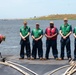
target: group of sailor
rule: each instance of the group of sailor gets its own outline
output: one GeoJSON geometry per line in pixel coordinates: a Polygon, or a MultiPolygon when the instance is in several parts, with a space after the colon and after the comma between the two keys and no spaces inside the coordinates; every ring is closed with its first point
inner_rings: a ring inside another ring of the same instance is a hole
{"type": "MultiPolygon", "coordinates": [[[[67,57],[68,59],[72,59],[71,54],[70,41],[70,37],[69,37],[72,33],[72,26],[68,24],[68,19],[66,18],[64,18],[64,25],[63,23],[60,27],[60,28],[59,32],[56,26],[54,26],[54,22],[52,20],[50,23],[49,27],[46,28],[45,33],[45,34],[43,34],[43,31],[40,27],[39,23],[36,23],[36,28],[33,29],[31,33],[32,39],[33,39],[32,44],[32,51],[31,53],[30,42],[29,38],[30,32],[30,28],[31,27],[27,26],[27,22],[25,21],[22,23],[25,25],[21,26],[20,31],[21,40],[20,41],[21,48],[20,51],[20,59],[24,59],[25,54],[24,49],[25,47],[26,49],[26,53],[27,59],[31,59],[33,60],[37,58],[37,53],[38,51],[38,56],[41,61],[43,58],[43,43],[42,41],[43,35],[45,35],[46,39],[46,51],[44,60],[45,58],[46,60],[50,58],[49,57],[50,48],[52,48],[52,53],[54,57],[54,59],[59,60],[57,59],[62,60],[64,60],[64,49],[66,45],[66,49],[67,57]],[[61,35],[61,39],[60,41],[61,47],[60,45],[61,49],[60,58],[58,58],[57,42],[57,37],[59,33],[61,35]]],[[[74,60],[76,60],[76,26],[73,30],[73,34],[75,39],[74,46],[74,60]]]]}

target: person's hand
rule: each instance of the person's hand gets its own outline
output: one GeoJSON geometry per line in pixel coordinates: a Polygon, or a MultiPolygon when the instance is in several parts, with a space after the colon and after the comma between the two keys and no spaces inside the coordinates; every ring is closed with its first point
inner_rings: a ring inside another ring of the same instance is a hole
{"type": "Polygon", "coordinates": [[[48,36],[49,39],[53,38],[51,37],[53,36],[48,36]]]}
{"type": "Polygon", "coordinates": [[[40,40],[38,39],[38,38],[34,40],[36,41],[40,40]]]}
{"type": "Polygon", "coordinates": [[[75,37],[76,39],[76,36],[75,37]]]}
{"type": "Polygon", "coordinates": [[[21,38],[25,41],[26,40],[25,37],[23,37],[21,38]]]}
{"type": "Polygon", "coordinates": [[[63,36],[63,39],[66,39],[66,36],[63,36]]]}

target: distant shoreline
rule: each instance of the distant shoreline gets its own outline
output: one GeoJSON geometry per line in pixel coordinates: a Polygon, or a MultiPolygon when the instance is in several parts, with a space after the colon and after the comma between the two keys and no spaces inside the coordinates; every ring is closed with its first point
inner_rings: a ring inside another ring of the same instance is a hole
{"type": "Polygon", "coordinates": [[[51,15],[38,17],[34,16],[33,18],[21,18],[17,19],[19,18],[13,19],[0,19],[1,20],[5,21],[10,20],[63,20],[65,17],[71,20],[76,20],[76,14],[53,14],[51,15]]]}
{"type": "Polygon", "coordinates": [[[61,20],[65,18],[65,17],[72,20],[76,20],[76,14],[51,14],[53,15],[44,16],[32,18],[28,18],[30,19],[35,20],[61,20]]]}

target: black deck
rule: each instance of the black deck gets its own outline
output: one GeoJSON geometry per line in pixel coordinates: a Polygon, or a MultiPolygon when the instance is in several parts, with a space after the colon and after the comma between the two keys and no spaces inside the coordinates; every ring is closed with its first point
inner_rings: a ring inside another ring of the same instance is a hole
{"type": "MultiPolygon", "coordinates": [[[[59,61],[61,60],[56,60],[52,58],[51,58],[48,60],[38,60],[40,59],[32,60],[27,60],[26,58],[23,60],[19,60],[19,56],[10,56],[9,58],[9,55],[6,59],[13,62],[20,64],[26,67],[35,72],[39,75],[48,75],[46,74],[62,66],[69,64],[67,59],[63,60],[59,61]]],[[[0,65],[0,74],[3,75],[23,75],[14,69],[10,67],[2,65],[0,65]]],[[[66,69],[65,68],[63,72],[65,72],[66,69]]],[[[58,71],[58,73],[59,73],[59,72],[58,71]]]]}

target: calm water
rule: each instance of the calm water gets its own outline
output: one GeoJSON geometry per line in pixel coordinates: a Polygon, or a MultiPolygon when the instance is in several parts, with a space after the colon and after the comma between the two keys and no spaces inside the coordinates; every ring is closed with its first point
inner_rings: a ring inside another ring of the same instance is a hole
{"type": "MultiPolygon", "coordinates": [[[[14,20],[4,21],[0,20],[0,34],[2,34],[6,36],[6,41],[1,43],[0,46],[0,52],[4,55],[19,55],[20,51],[20,46],[19,42],[20,42],[19,30],[20,28],[23,24],[23,20],[14,20]]],[[[38,23],[40,24],[40,26],[43,30],[44,32],[47,26],[48,28],[50,20],[27,20],[28,24],[29,27],[30,25],[31,31],[34,27],[35,29],[35,24],[38,23]]],[[[63,20],[53,20],[56,27],[59,29],[61,24],[63,24],[63,20]]],[[[71,40],[71,45],[72,55],[73,57],[74,45],[74,40],[73,35],[70,36],[71,40]]],[[[45,48],[46,44],[45,41],[46,43],[45,39],[46,41],[45,35],[42,40],[43,40],[43,46],[44,55],[45,57],[46,46],[45,48]]],[[[76,20],[69,20],[69,24],[73,25],[72,26],[72,30],[76,25],[76,20]]],[[[59,54],[60,56],[60,35],[58,35],[58,41],[57,39],[58,43],[57,41],[58,45],[58,47],[57,45],[59,54]]],[[[31,49],[32,47],[32,40],[30,35],[31,49]]],[[[52,56],[51,49],[50,51],[50,56],[52,56]]]]}

